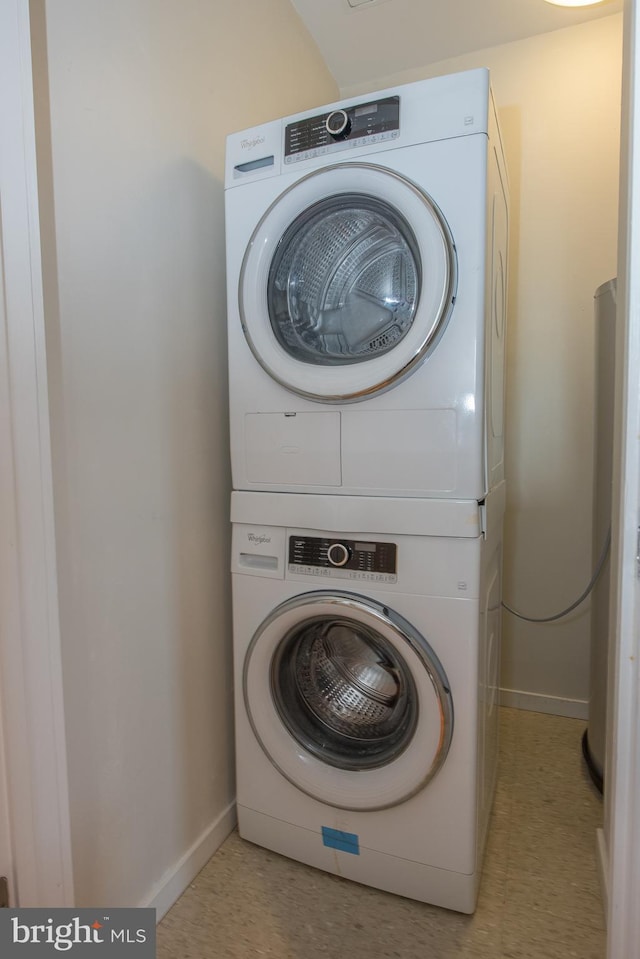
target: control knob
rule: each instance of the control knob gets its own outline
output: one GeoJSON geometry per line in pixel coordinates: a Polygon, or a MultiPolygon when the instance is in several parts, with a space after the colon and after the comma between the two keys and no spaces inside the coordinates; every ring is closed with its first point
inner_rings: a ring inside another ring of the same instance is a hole
{"type": "Polygon", "coordinates": [[[331,112],[328,116],[325,122],[325,127],[327,131],[334,140],[341,140],[347,137],[351,130],[351,121],[346,111],[341,109],[331,112]]]}
{"type": "Polygon", "coordinates": [[[346,565],[351,557],[351,551],[344,543],[336,542],[330,545],[327,550],[327,557],[330,564],[335,567],[342,567],[346,565]]]}

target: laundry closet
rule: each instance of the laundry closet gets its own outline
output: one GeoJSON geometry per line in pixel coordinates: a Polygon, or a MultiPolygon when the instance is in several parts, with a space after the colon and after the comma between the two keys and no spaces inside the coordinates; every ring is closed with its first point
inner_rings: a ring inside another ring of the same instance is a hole
{"type": "MultiPolygon", "coordinates": [[[[519,610],[541,616],[563,607],[582,591],[591,573],[594,350],[593,293],[616,274],[622,16],[618,14],[450,57],[337,82],[291,5],[283,0],[221,5],[57,2],[32,4],[35,97],[65,719],[73,864],[80,905],[121,901],[166,909],[234,826],[230,492],[224,224],[225,138],[232,132],[260,128],[281,117],[313,117],[321,104],[377,104],[376,95],[442,77],[488,69],[508,174],[509,228],[504,416],[493,433],[504,438],[505,501],[502,596],[519,610]]],[[[421,537],[396,501],[384,523],[401,522],[395,532],[369,520],[360,528],[347,522],[349,499],[421,497],[416,477],[429,463],[419,449],[404,471],[412,483],[394,497],[394,458],[380,464],[381,478],[342,457],[347,436],[367,453],[371,431],[349,392],[373,389],[369,409],[380,411],[389,444],[402,442],[392,405],[397,392],[341,382],[340,356],[326,367],[336,383],[336,397],[316,414],[314,377],[295,383],[296,406],[280,400],[285,388],[256,361],[254,390],[270,378],[272,392],[243,415],[254,453],[243,461],[243,493],[258,496],[318,496],[330,502],[321,524],[301,512],[291,521],[234,518],[240,525],[292,529],[281,550],[287,564],[312,567],[313,540],[335,531],[346,562],[381,564],[370,572],[391,577],[377,544],[421,537]],[[284,488],[293,453],[267,463],[259,447],[275,432],[282,447],[301,447],[313,433],[326,453],[316,465],[324,480],[305,494],[284,488]],[[315,414],[324,418],[316,433],[305,426],[315,414]]],[[[499,700],[505,705],[585,719],[589,684],[589,615],[586,606],[559,624],[542,627],[503,617],[499,700]]],[[[453,327],[452,297],[466,283],[455,248],[464,216],[461,195],[422,204],[441,290],[424,351],[434,361],[453,327]]],[[[428,495],[444,501],[477,503],[466,529],[482,530],[481,503],[501,481],[499,442],[468,488],[447,418],[427,418],[411,401],[417,432],[435,426],[429,442],[452,452],[447,471],[429,475],[428,495]]],[[[403,229],[409,213],[381,225],[389,205],[382,177],[369,191],[377,200],[364,210],[393,246],[400,265],[395,314],[411,304],[411,262],[420,241],[403,229]]],[[[392,658],[376,676],[381,704],[403,666],[392,658]]],[[[446,704],[448,686],[435,666],[431,686],[446,704]]],[[[258,224],[250,226],[235,265],[241,285],[242,258],[258,224]]],[[[345,840],[337,822],[324,822],[329,843],[345,840]]],[[[385,139],[362,165],[383,166],[385,139]]],[[[269,590],[269,552],[262,563],[259,590],[269,590]]],[[[465,388],[471,425],[476,394],[465,388]]],[[[343,191],[361,193],[362,182],[348,182],[343,191]]],[[[305,190],[320,182],[309,167],[305,190]]],[[[444,653],[431,647],[448,677],[444,653]]],[[[403,719],[405,731],[415,722],[409,709],[403,719]]],[[[247,325],[253,307],[243,292],[247,325]]],[[[282,327],[280,350],[291,333],[282,327]]],[[[411,389],[409,375],[397,387],[411,389]]]]}

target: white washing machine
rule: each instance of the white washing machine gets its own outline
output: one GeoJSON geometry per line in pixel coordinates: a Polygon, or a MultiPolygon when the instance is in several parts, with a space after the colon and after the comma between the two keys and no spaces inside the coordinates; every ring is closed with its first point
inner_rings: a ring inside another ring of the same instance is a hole
{"type": "Polygon", "coordinates": [[[401,86],[269,123],[228,137],[226,169],[226,212],[232,472],[234,489],[472,499],[481,500],[503,477],[503,421],[508,193],[504,156],[487,71],[481,69],[401,86]]]}
{"type": "Polygon", "coordinates": [[[326,871],[390,892],[464,912],[474,911],[496,774],[502,542],[504,484],[500,484],[481,507],[470,501],[440,511],[436,500],[237,492],[232,495],[234,635],[238,820],[241,837],[326,871]]]}

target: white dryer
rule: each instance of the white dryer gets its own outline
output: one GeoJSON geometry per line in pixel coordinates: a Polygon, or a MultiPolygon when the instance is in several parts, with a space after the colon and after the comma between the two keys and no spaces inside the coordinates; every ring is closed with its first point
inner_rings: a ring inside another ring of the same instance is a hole
{"type": "Polygon", "coordinates": [[[503,478],[503,418],[508,192],[504,158],[487,70],[476,70],[393,88],[269,123],[227,138],[226,210],[232,474],[235,489],[480,499],[503,478]]]}
{"type": "Polygon", "coordinates": [[[356,881],[408,897],[465,912],[474,911],[496,774],[503,490],[501,483],[481,508],[470,502],[439,512],[437,501],[239,492],[232,496],[234,636],[238,819],[240,836],[294,859],[356,881]]]}

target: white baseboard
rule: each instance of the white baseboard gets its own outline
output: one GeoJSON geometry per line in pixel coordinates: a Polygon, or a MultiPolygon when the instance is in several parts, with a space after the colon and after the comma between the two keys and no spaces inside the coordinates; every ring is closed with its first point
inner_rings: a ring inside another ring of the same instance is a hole
{"type": "Polygon", "coordinates": [[[588,720],[588,702],[583,700],[564,699],[559,697],[542,695],[534,693],[500,688],[500,705],[531,711],[584,720],[588,720]]]}
{"type": "Polygon", "coordinates": [[[597,853],[596,857],[597,863],[597,868],[603,903],[605,923],[606,923],[608,914],[608,851],[603,828],[596,829],[597,853]]]}
{"type": "Polygon", "coordinates": [[[201,835],[174,866],[157,885],[146,901],[139,905],[156,909],[156,919],[158,923],[188,886],[235,827],[237,819],[236,804],[234,800],[201,835]]]}

